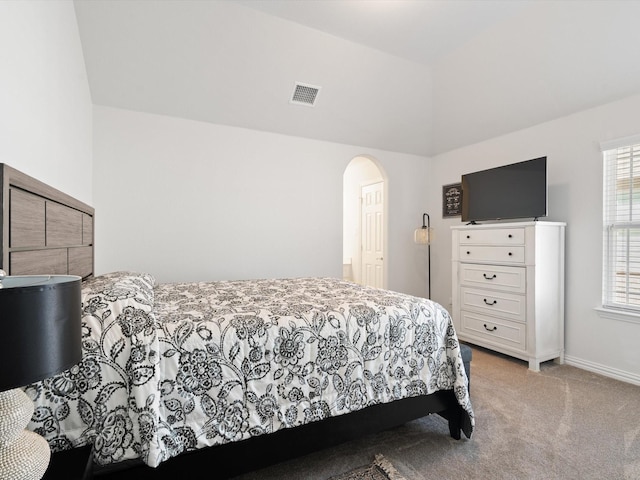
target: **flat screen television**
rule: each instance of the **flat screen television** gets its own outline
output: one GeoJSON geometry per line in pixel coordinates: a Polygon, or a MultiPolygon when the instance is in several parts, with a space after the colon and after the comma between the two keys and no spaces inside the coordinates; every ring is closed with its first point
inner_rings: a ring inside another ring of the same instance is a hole
{"type": "Polygon", "coordinates": [[[461,218],[463,222],[474,223],[480,221],[531,218],[536,219],[547,215],[547,157],[542,157],[530,160],[466,174],[461,176],[462,202],[461,218]]]}

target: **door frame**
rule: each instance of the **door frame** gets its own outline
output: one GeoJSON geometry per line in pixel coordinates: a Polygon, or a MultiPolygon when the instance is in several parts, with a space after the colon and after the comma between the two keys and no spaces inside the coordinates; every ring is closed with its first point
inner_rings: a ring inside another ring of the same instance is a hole
{"type": "Polygon", "coordinates": [[[355,155],[345,167],[343,189],[344,204],[343,215],[343,224],[345,220],[345,209],[349,208],[353,210],[347,219],[349,223],[345,225],[343,233],[343,259],[351,258],[350,266],[353,272],[356,283],[361,283],[361,253],[362,237],[361,226],[362,222],[361,215],[361,205],[359,199],[362,187],[368,184],[383,182],[383,243],[383,284],[386,289],[388,285],[389,267],[389,236],[388,232],[389,218],[389,180],[386,172],[377,159],[367,154],[355,155]],[[352,237],[351,249],[347,250],[344,246],[347,242],[346,237],[353,234],[354,229],[357,229],[357,238],[352,237]],[[353,194],[357,191],[358,205],[354,204],[355,200],[348,196],[353,194]]]}

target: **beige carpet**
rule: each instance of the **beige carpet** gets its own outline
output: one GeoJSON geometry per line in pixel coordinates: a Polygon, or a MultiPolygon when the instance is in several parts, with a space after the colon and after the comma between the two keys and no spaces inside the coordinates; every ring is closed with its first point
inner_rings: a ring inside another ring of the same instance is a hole
{"type": "Polygon", "coordinates": [[[406,480],[449,479],[513,479],[640,480],[640,387],[617,381],[569,366],[546,362],[539,373],[528,371],[527,363],[473,347],[471,398],[476,415],[476,429],[471,439],[454,440],[449,437],[446,422],[437,416],[425,417],[390,431],[384,432],[239,477],[233,480],[325,480],[371,462],[377,453],[383,454],[406,480]]]}

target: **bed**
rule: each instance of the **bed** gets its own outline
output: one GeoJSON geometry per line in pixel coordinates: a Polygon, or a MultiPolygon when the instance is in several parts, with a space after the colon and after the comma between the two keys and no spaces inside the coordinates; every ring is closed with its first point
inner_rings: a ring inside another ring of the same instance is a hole
{"type": "Polygon", "coordinates": [[[177,473],[232,456],[248,459],[240,465],[217,470],[220,479],[435,413],[447,419],[452,438],[472,437],[474,415],[469,396],[468,378],[451,318],[442,306],[429,300],[331,278],[293,278],[181,283],[158,283],[150,272],[120,271],[93,275],[93,241],[94,209],[9,167],[2,164],[2,268],[12,275],[33,273],[76,274],[82,277],[83,361],[66,372],[24,388],[37,407],[29,427],[47,439],[55,455],[91,444],[95,475],[138,469],[177,473]]]}

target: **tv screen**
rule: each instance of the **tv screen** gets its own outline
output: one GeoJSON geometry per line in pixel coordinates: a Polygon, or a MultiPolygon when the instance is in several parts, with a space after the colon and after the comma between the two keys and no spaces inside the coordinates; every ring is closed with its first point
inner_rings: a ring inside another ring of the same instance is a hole
{"type": "Polygon", "coordinates": [[[462,200],[462,221],[469,222],[492,220],[529,218],[543,217],[547,215],[547,191],[546,156],[530,160],[466,174],[461,176],[462,200]]]}

